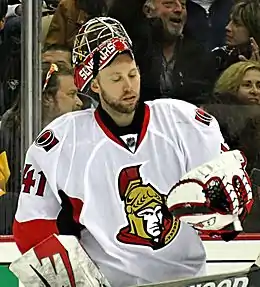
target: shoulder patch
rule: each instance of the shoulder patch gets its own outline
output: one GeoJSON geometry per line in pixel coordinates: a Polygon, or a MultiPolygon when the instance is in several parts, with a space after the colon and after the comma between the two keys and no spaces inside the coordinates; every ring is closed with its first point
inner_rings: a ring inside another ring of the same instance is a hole
{"type": "Polygon", "coordinates": [[[208,126],[209,126],[211,122],[213,119],[213,118],[210,114],[206,112],[202,109],[198,108],[197,110],[196,108],[195,120],[196,120],[208,126]]]}
{"type": "Polygon", "coordinates": [[[49,151],[55,146],[59,143],[59,141],[55,136],[53,131],[51,130],[46,130],[38,136],[35,141],[35,145],[39,147],[41,147],[47,152],[49,151]]]}

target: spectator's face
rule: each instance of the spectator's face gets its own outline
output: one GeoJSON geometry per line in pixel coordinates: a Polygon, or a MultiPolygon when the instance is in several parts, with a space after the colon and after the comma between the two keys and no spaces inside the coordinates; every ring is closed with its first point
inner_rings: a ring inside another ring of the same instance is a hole
{"type": "Polygon", "coordinates": [[[42,54],[42,60],[48,62],[52,63],[56,63],[62,61],[60,62],[65,62],[71,65],[71,53],[67,51],[55,50],[49,50],[51,51],[46,51],[46,52],[42,54]]]}
{"type": "Polygon", "coordinates": [[[140,94],[140,75],[135,62],[129,54],[122,54],[117,56],[111,64],[107,67],[101,70],[97,79],[94,80],[91,85],[93,91],[99,94],[102,107],[109,111],[118,113],[122,114],[130,114],[134,112],[137,106],[139,100],[140,94]]]}
{"type": "Polygon", "coordinates": [[[231,18],[231,19],[226,27],[226,44],[231,47],[247,43],[249,40],[249,33],[247,29],[242,23],[242,22],[236,19],[237,20],[231,18]]]}
{"type": "Polygon", "coordinates": [[[80,110],[83,104],[77,95],[77,89],[74,83],[74,77],[69,75],[65,75],[67,76],[59,76],[60,87],[55,97],[54,101],[50,103],[50,108],[52,115],[50,117],[55,118],[63,114],[77,110],[80,110]]]}
{"type": "Polygon", "coordinates": [[[0,31],[4,29],[5,23],[5,19],[4,17],[1,21],[0,19],[0,31]]]}
{"type": "Polygon", "coordinates": [[[187,16],[186,5],[186,0],[155,0],[154,4],[155,8],[155,15],[161,19],[163,23],[165,31],[171,36],[175,37],[181,35],[186,21],[187,16]]]}
{"type": "Polygon", "coordinates": [[[247,104],[260,104],[260,71],[255,69],[249,69],[245,74],[239,88],[238,93],[238,98],[247,104]]]}

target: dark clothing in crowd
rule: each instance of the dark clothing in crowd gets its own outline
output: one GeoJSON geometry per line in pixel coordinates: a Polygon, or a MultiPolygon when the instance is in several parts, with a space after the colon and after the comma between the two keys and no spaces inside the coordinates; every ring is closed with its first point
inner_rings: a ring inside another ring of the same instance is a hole
{"type": "Polygon", "coordinates": [[[240,61],[239,56],[242,55],[246,58],[250,60],[252,53],[252,49],[250,43],[247,43],[233,48],[231,48],[227,46],[216,47],[216,48],[212,50],[213,57],[215,58],[216,67],[218,74],[222,73],[225,70],[230,66],[240,61]]]}
{"type": "Polygon", "coordinates": [[[22,3],[18,0],[8,0],[8,5],[13,5],[22,3]]]}
{"type": "MultiPolygon", "coordinates": [[[[136,49],[136,59],[141,71],[141,80],[143,100],[152,100],[158,98],[175,98],[187,101],[196,104],[204,103],[207,99],[213,86],[214,78],[214,70],[208,71],[207,65],[211,61],[210,57],[206,53],[202,52],[202,47],[193,41],[191,38],[184,36],[184,38],[179,40],[176,47],[176,59],[173,64],[172,62],[166,63],[162,51],[161,45],[159,42],[155,42],[146,50],[136,49]],[[207,63],[205,61],[208,57],[207,63]]],[[[210,68],[212,69],[212,64],[210,68]]]]}
{"type": "Polygon", "coordinates": [[[9,109],[11,110],[6,111],[2,118],[0,130],[0,150],[4,150],[7,155],[10,172],[11,174],[6,187],[7,193],[3,196],[0,197],[0,234],[11,235],[12,233],[12,224],[15,213],[17,206],[18,198],[20,190],[21,180],[21,139],[20,118],[19,114],[13,109],[9,109]]]}
{"type": "Polygon", "coordinates": [[[260,118],[259,113],[260,109],[260,105],[245,105],[233,96],[228,94],[226,95],[222,95],[223,103],[215,103],[211,105],[206,105],[205,109],[213,115],[215,116],[219,123],[221,131],[226,143],[228,144],[231,150],[238,149],[242,151],[246,155],[247,161],[247,170],[253,185],[253,193],[255,201],[251,212],[247,217],[243,224],[244,232],[249,232],[253,233],[260,232],[260,223],[259,219],[260,213],[260,153],[259,149],[260,141],[260,118]]]}
{"type": "Polygon", "coordinates": [[[209,51],[216,47],[221,46],[225,44],[225,28],[228,23],[231,9],[234,2],[233,0],[215,0],[212,4],[208,11],[196,3],[191,0],[187,0],[186,4],[187,8],[187,16],[188,14],[185,30],[191,34],[200,43],[209,51]]]}
{"type": "Polygon", "coordinates": [[[8,109],[12,106],[17,96],[17,93],[19,93],[21,76],[21,16],[16,16],[14,17],[7,18],[4,30],[1,31],[1,35],[0,54],[5,56],[1,59],[0,72],[0,99],[1,103],[0,108],[0,116],[8,109]]]}

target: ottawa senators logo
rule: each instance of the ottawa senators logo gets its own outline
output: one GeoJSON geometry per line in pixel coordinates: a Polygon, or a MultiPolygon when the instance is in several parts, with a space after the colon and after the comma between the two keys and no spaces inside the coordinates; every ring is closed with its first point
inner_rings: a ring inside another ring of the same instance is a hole
{"type": "Polygon", "coordinates": [[[180,227],[180,221],[171,215],[166,205],[166,197],[158,192],[150,183],[146,184],[143,183],[139,171],[140,166],[128,167],[120,171],[118,186],[121,199],[124,203],[126,216],[127,217],[128,225],[122,228],[117,235],[117,240],[123,243],[128,244],[141,245],[150,247],[155,250],[163,247],[170,243],[176,236],[180,227]]]}

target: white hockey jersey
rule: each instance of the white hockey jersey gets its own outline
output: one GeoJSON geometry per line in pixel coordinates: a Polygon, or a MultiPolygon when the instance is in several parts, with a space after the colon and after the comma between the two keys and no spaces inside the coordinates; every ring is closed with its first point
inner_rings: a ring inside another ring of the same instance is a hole
{"type": "MultiPolygon", "coordinates": [[[[82,232],[81,242],[90,256],[98,265],[113,287],[121,287],[201,275],[205,270],[205,253],[201,240],[194,229],[172,217],[166,206],[167,195],[174,184],[186,173],[197,166],[212,159],[220,153],[224,143],[217,121],[210,115],[190,104],[179,100],[165,99],[146,103],[141,133],[137,135],[133,134],[116,137],[103,121],[97,110],[88,110],[70,113],[57,119],[47,126],[27,152],[23,182],[14,225],[14,235],[20,249],[24,251],[48,234],[48,228],[42,222],[54,225],[61,211],[60,190],[64,191],[72,203],[74,220],[86,227],[82,232]],[[33,228],[37,228],[35,239],[25,235],[33,228]]],[[[49,232],[56,230],[50,228],[49,232]]]]}

